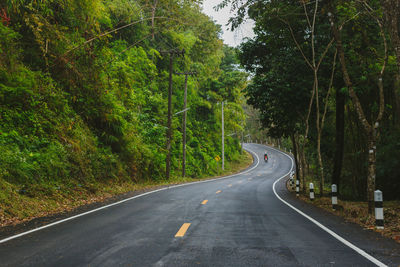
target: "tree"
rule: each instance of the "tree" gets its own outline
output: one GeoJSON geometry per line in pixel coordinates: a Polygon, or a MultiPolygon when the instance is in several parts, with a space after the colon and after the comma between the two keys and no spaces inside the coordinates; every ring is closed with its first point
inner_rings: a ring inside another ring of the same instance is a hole
{"type": "MultiPolygon", "coordinates": [[[[260,119],[262,126],[268,129],[268,136],[275,138],[280,138],[284,136],[292,137],[292,141],[296,141],[294,137],[296,133],[305,129],[301,126],[305,118],[307,107],[308,91],[303,89],[312,86],[303,77],[291,74],[299,71],[298,66],[305,63],[296,49],[294,43],[289,39],[283,39],[282,34],[279,28],[266,27],[266,25],[271,25],[271,21],[261,20],[256,20],[256,26],[255,31],[257,35],[254,40],[249,40],[241,45],[240,49],[241,51],[240,58],[242,63],[246,70],[255,73],[251,84],[247,87],[246,92],[248,99],[248,103],[260,111],[260,119]]],[[[300,165],[298,161],[299,156],[295,155],[296,166],[300,165]]],[[[302,75],[309,76],[310,72],[302,71],[302,75]]],[[[293,142],[293,151],[297,152],[296,148],[297,144],[293,142]]],[[[297,177],[300,177],[298,170],[297,171],[297,177]]]]}
{"type": "MultiPolygon", "coordinates": [[[[242,8],[248,8],[250,17],[261,25],[263,31],[275,31],[276,36],[281,44],[285,42],[292,42],[294,48],[304,61],[304,65],[310,69],[313,75],[313,81],[311,93],[309,100],[308,110],[303,114],[307,114],[304,120],[306,127],[304,128],[305,142],[302,146],[302,151],[306,145],[309,135],[309,121],[313,105],[315,107],[315,123],[317,135],[317,146],[318,160],[320,175],[320,193],[323,194],[324,175],[323,161],[321,151],[321,138],[328,106],[328,101],[332,87],[335,69],[336,56],[330,51],[333,41],[327,33],[328,27],[317,14],[322,13],[323,7],[320,7],[317,0],[309,9],[304,1],[300,1],[300,3],[293,3],[290,1],[273,1],[266,3],[255,1],[248,1],[246,5],[238,7],[238,17],[243,16],[242,8]],[[327,67],[324,61],[327,55],[332,53],[333,62],[330,67],[327,67]],[[322,71],[324,76],[328,70],[330,78],[321,82],[320,76],[322,71]],[[326,88],[325,92],[321,92],[321,86],[326,88]],[[321,104],[322,96],[326,107],[321,104]],[[263,22],[268,20],[268,24],[263,22]],[[296,15],[302,13],[304,15],[296,15]]],[[[240,18],[231,20],[234,27],[240,20],[240,18]]],[[[256,33],[263,34],[261,30],[256,33]]],[[[278,127],[284,127],[280,123],[278,127]]],[[[236,4],[239,2],[232,1],[236,4]]]]}
{"type": "Polygon", "coordinates": [[[336,16],[337,12],[332,8],[331,10],[335,13],[329,13],[330,21],[334,38],[335,38],[336,43],[342,68],[343,78],[345,83],[349,90],[349,93],[358,115],[358,117],[363,127],[367,137],[368,147],[368,166],[367,189],[367,196],[369,213],[373,213],[374,201],[374,197],[376,173],[376,144],[379,124],[382,119],[384,108],[384,98],[383,77],[387,61],[387,55],[388,51],[386,38],[381,19],[375,15],[375,11],[365,2],[363,2],[363,8],[375,21],[379,27],[379,31],[383,45],[382,53],[383,55],[381,58],[382,62],[377,76],[378,76],[377,86],[379,91],[379,104],[378,113],[375,119],[371,122],[368,121],[363,108],[353,86],[352,80],[347,69],[347,65],[345,57],[345,53],[340,32],[342,27],[338,25],[336,16]]]}

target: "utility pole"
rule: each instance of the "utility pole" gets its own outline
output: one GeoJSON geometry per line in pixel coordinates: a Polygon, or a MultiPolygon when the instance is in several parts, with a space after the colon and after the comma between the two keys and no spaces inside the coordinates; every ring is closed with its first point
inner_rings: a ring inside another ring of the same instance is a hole
{"type": "Polygon", "coordinates": [[[241,138],[241,151],[243,154],[243,150],[244,136],[244,131],[242,131],[241,138]]]}
{"type": "Polygon", "coordinates": [[[242,119],[242,126],[241,141],[241,153],[243,153],[243,149],[244,137],[244,122],[242,119]]]}
{"type": "Polygon", "coordinates": [[[182,144],[183,148],[182,173],[182,177],[185,177],[186,173],[185,171],[186,165],[186,130],[187,110],[187,87],[188,75],[190,75],[192,76],[196,74],[195,72],[185,72],[183,73],[176,73],[174,74],[181,75],[185,75],[185,79],[184,98],[184,109],[183,107],[184,112],[182,126],[183,124],[183,140],[182,144]]]}
{"type": "Polygon", "coordinates": [[[176,50],[160,51],[160,54],[168,54],[170,55],[169,66],[169,80],[168,101],[168,118],[167,125],[168,129],[167,134],[167,148],[166,167],[166,178],[168,179],[170,178],[171,152],[172,130],[172,77],[173,59],[175,55],[179,56],[180,55],[184,56],[184,48],[182,51],[178,50],[176,50]]]}
{"type": "Polygon", "coordinates": [[[221,119],[222,123],[222,169],[224,172],[224,157],[225,159],[224,154],[224,101],[221,102],[222,111],[222,115],[221,119]]]}

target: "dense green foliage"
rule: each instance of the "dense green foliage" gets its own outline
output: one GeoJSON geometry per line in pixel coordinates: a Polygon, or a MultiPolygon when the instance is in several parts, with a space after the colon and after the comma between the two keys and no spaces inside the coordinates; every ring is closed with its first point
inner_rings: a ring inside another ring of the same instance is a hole
{"type": "Polygon", "coordinates": [[[255,37],[242,44],[240,56],[241,62],[247,70],[254,73],[253,81],[247,88],[248,102],[260,111],[260,120],[269,137],[294,139],[292,151],[295,145],[299,151],[297,159],[306,177],[302,182],[313,180],[319,183],[321,165],[318,161],[318,127],[322,129],[320,136],[323,167],[326,177],[326,191],[333,180],[340,185],[340,191],[343,197],[360,200],[367,198],[367,182],[368,166],[375,164],[368,161],[369,150],[376,147],[369,145],[369,137],[356,109],[356,104],[343,78],[348,74],[351,80],[353,88],[359,100],[367,121],[373,125],[380,112],[379,79],[383,79],[384,113],[377,130],[376,155],[376,188],[382,190],[386,199],[399,198],[398,193],[400,189],[400,152],[399,148],[400,124],[400,97],[399,82],[400,69],[396,66],[400,61],[396,55],[392,24],[386,16],[382,1],[318,1],[266,1],[251,0],[247,1],[224,0],[222,6],[232,3],[238,12],[231,20],[233,28],[241,24],[246,14],[255,21],[255,37]],[[340,53],[335,57],[338,46],[333,34],[332,26],[337,27],[343,44],[344,56],[348,73],[344,72],[342,63],[339,59],[340,53]],[[315,57],[316,63],[321,62],[317,74],[318,87],[314,86],[316,79],[313,72],[313,61],[315,57]],[[385,68],[385,40],[387,45],[387,62],[385,68]],[[333,14],[335,24],[331,24],[331,18],[328,14],[333,14]],[[342,134],[345,142],[339,142],[342,134]],[[323,115],[325,124],[321,127],[323,115]],[[333,77],[331,70],[335,66],[333,77]]]}
{"type": "MultiPolygon", "coordinates": [[[[241,89],[246,85],[246,75],[235,69],[237,62],[235,50],[223,45],[219,38],[220,28],[208,17],[202,13],[197,1],[158,1],[154,8],[148,1],[112,0],[22,1],[10,0],[1,2],[2,19],[0,29],[0,185],[13,184],[23,193],[35,188],[51,192],[57,189],[59,185],[86,186],[100,182],[137,181],[163,179],[165,174],[168,73],[169,56],[159,52],[172,49],[185,50],[185,56],[174,58],[174,71],[181,72],[191,70],[197,71],[197,77],[189,77],[188,88],[187,158],[187,175],[193,177],[220,172],[220,163],[213,159],[221,153],[220,131],[221,127],[219,101],[227,100],[225,130],[227,134],[241,130],[243,118],[241,89]]],[[[179,175],[182,161],[182,113],[173,117],[172,175],[179,175]]],[[[184,76],[173,75],[173,97],[174,113],[183,109],[184,76]]],[[[240,153],[240,145],[236,136],[226,137],[226,160],[236,160],[240,153]]]]}

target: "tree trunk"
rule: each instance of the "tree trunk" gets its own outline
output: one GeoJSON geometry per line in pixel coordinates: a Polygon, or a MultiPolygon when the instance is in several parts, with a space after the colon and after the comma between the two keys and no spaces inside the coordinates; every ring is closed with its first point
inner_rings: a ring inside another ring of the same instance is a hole
{"type": "Polygon", "coordinates": [[[158,0],[154,0],[152,7],[151,24],[152,39],[154,40],[155,36],[155,17],[157,5],[158,0]]]}
{"type": "Polygon", "coordinates": [[[295,135],[294,131],[291,135],[292,146],[293,148],[293,153],[295,161],[296,175],[296,180],[299,180],[299,164],[298,159],[297,144],[295,136],[295,135]]]}
{"type": "Polygon", "coordinates": [[[322,198],[323,194],[324,182],[324,174],[322,157],[321,152],[321,137],[322,131],[320,123],[319,92],[319,85],[318,80],[317,69],[314,69],[314,88],[315,92],[316,110],[316,118],[317,138],[317,152],[318,156],[319,172],[320,179],[319,184],[319,190],[320,190],[319,194],[322,198]]]}
{"type": "Polygon", "coordinates": [[[374,129],[368,136],[368,167],[367,184],[367,188],[368,210],[371,215],[374,211],[374,193],[375,189],[376,169],[376,132],[374,129]]]}
{"type": "Polygon", "coordinates": [[[302,154],[300,148],[300,142],[299,135],[297,134],[295,134],[296,144],[296,148],[298,156],[299,170],[299,175],[300,175],[298,179],[299,179],[300,183],[300,188],[302,187],[302,183],[304,176],[304,166],[302,160],[302,154]]]}
{"type": "Polygon", "coordinates": [[[336,135],[335,139],[336,147],[334,160],[334,164],[332,178],[332,183],[337,185],[337,189],[338,195],[340,192],[340,182],[342,166],[343,162],[344,144],[344,114],[345,100],[345,96],[338,88],[336,91],[336,135]]]}
{"type": "Polygon", "coordinates": [[[321,198],[323,196],[324,180],[324,174],[322,158],[321,151],[321,133],[319,133],[318,136],[317,144],[318,156],[319,170],[320,177],[319,189],[320,191],[319,194],[321,198]]]}
{"type": "MultiPolygon", "coordinates": [[[[306,142],[306,140],[304,140],[302,146],[301,144],[301,148],[297,151],[299,151],[299,153],[301,161],[301,165],[302,181],[302,192],[305,193],[306,191],[306,176],[308,173],[308,165],[305,156],[305,146],[304,142],[306,142]]],[[[300,141],[299,142],[300,144],[300,141]]],[[[299,146],[300,148],[300,145],[299,146]]]]}

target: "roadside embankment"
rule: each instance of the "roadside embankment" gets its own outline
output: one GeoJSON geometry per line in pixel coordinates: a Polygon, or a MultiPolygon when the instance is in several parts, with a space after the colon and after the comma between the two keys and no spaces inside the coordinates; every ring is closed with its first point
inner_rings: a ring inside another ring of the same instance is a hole
{"type": "MultiPolygon", "coordinates": [[[[368,214],[368,203],[360,201],[347,201],[338,199],[338,208],[335,210],[332,209],[331,197],[316,197],[312,202],[309,198],[308,195],[300,194],[299,199],[304,202],[321,208],[337,216],[343,217],[346,221],[355,223],[361,225],[365,229],[373,230],[400,243],[400,201],[384,201],[384,229],[380,230],[375,228],[375,216],[368,214]]],[[[287,184],[288,190],[295,194],[295,191],[287,184]]]]}

